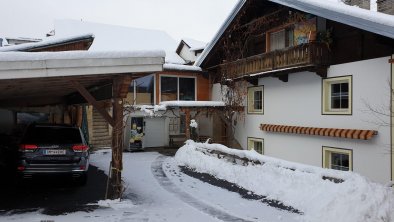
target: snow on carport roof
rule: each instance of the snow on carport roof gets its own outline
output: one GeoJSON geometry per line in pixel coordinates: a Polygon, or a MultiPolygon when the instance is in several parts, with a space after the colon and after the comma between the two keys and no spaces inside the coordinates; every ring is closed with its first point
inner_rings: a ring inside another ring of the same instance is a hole
{"type": "MultiPolygon", "coordinates": [[[[355,6],[350,6],[345,4],[339,0],[268,0],[270,1],[319,16],[328,19],[342,23],[391,38],[394,38],[394,16],[359,8],[355,6]]],[[[234,8],[219,30],[212,40],[207,46],[195,63],[196,66],[200,66],[210,52],[241,9],[243,7],[247,0],[240,0],[234,8]]]]}
{"type": "Polygon", "coordinates": [[[114,78],[124,75],[134,75],[139,76],[163,70],[164,57],[165,55],[164,51],[146,51],[124,52],[99,52],[77,51],[69,51],[65,52],[6,52],[0,53],[0,96],[0,106],[38,106],[65,103],[65,97],[77,91],[70,81],[78,81],[81,85],[87,89],[94,87],[101,87],[113,83],[114,78]]]}
{"type": "Polygon", "coordinates": [[[77,75],[103,74],[110,73],[122,73],[145,72],[162,71],[163,58],[166,52],[157,50],[155,51],[125,51],[121,52],[117,51],[107,52],[75,51],[57,52],[8,52],[0,53],[0,79],[8,79],[25,78],[58,76],[77,75]],[[145,70],[148,65],[154,66],[154,68],[145,70]]]}

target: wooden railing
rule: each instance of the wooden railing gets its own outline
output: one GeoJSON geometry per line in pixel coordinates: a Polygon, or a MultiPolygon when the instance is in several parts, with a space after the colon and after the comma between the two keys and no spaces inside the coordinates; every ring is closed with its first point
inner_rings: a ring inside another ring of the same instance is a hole
{"type": "Polygon", "coordinates": [[[287,69],[311,66],[329,66],[329,49],[325,43],[312,42],[296,46],[261,54],[238,60],[233,62],[225,63],[220,66],[222,73],[226,73],[229,78],[237,78],[253,74],[268,72],[273,73],[276,71],[282,71],[287,69]]]}

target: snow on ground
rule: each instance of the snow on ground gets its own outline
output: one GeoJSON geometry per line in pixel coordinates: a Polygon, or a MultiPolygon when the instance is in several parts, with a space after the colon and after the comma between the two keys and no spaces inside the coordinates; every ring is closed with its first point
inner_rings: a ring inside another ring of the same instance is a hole
{"type": "Polygon", "coordinates": [[[372,182],[357,174],[349,172],[343,172],[298,164],[264,156],[259,154],[254,151],[234,150],[218,144],[205,144],[188,141],[186,145],[179,149],[175,157],[178,164],[188,166],[199,172],[204,172],[236,184],[257,194],[267,196],[302,211],[304,215],[297,217],[301,221],[342,221],[347,222],[356,221],[389,221],[394,220],[394,194],[393,189],[372,182]],[[214,150],[228,153],[264,163],[263,165],[257,164],[250,164],[246,166],[239,165],[214,156],[203,154],[204,150],[214,150]],[[344,182],[336,184],[328,180],[322,180],[323,175],[344,179],[344,182]]]}
{"type": "MultiPolygon", "coordinates": [[[[0,216],[0,221],[33,221],[52,220],[57,222],[68,221],[93,221],[97,222],[138,221],[171,221],[175,222],[192,221],[267,221],[271,222],[280,221],[290,222],[295,221],[389,221],[394,217],[393,204],[394,195],[391,189],[371,182],[357,174],[323,169],[284,161],[260,155],[253,151],[232,150],[220,145],[214,145],[189,142],[177,152],[176,157],[167,157],[154,152],[124,153],[124,168],[122,173],[126,188],[125,198],[121,203],[117,200],[103,200],[93,204],[101,206],[92,212],[78,212],[65,215],[53,216],[43,215],[40,211],[18,214],[0,216]],[[279,200],[302,211],[302,215],[271,207],[257,200],[250,200],[242,198],[239,194],[209,184],[188,176],[181,170],[179,164],[191,166],[201,172],[207,172],[217,177],[237,184],[257,194],[266,195],[273,199],[279,200]],[[211,156],[202,154],[198,149],[205,149],[216,150],[258,161],[266,162],[264,165],[254,165],[242,166],[224,161],[211,156]],[[336,176],[345,180],[343,183],[336,184],[327,180],[322,180],[321,175],[336,176]]],[[[111,153],[108,149],[99,151],[91,155],[91,163],[108,174],[111,153]]]]}

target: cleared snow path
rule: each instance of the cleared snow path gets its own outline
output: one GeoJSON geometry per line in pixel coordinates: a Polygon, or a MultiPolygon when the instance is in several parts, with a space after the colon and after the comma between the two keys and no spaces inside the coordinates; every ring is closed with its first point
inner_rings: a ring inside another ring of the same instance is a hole
{"type": "Polygon", "coordinates": [[[151,164],[152,173],[155,177],[161,186],[169,192],[174,194],[180,199],[186,203],[214,217],[224,221],[233,222],[249,222],[249,220],[245,220],[231,215],[206,204],[196,199],[185,192],[179,189],[176,185],[172,183],[163,170],[163,161],[169,157],[160,156],[151,164]]]}

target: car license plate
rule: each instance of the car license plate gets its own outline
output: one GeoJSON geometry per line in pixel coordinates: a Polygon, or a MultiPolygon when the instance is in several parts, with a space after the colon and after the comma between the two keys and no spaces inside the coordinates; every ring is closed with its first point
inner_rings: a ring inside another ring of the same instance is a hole
{"type": "Polygon", "coordinates": [[[64,155],[66,154],[66,150],[45,150],[45,155],[64,155]]]}

